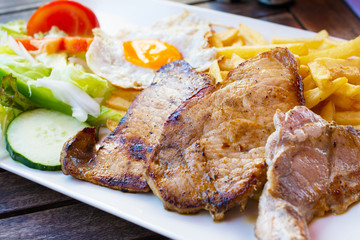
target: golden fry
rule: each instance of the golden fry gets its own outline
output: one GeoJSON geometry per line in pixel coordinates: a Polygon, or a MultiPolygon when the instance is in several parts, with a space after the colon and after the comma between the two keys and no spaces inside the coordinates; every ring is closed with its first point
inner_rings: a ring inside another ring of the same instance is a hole
{"type": "Polygon", "coordinates": [[[111,92],[112,96],[113,95],[119,96],[129,101],[133,101],[137,95],[141,92],[141,90],[129,89],[117,89],[111,92]]]}
{"type": "Polygon", "coordinates": [[[110,131],[114,131],[117,126],[118,126],[119,122],[109,119],[108,118],[106,122],[106,126],[110,131]]]}
{"type": "Polygon", "coordinates": [[[229,28],[228,30],[223,32],[215,33],[211,36],[209,41],[210,41],[211,46],[217,47],[217,48],[231,45],[235,42],[238,42],[239,40],[242,42],[241,38],[238,36],[239,30],[235,28],[229,28]]]}
{"type": "Polygon", "coordinates": [[[238,47],[246,45],[245,44],[242,38],[240,37],[236,39],[231,45],[233,47],[238,47]]]}
{"type": "Polygon", "coordinates": [[[323,30],[319,32],[313,37],[304,38],[294,37],[272,37],[271,42],[271,44],[280,44],[299,43],[304,43],[308,48],[312,49],[316,49],[320,47],[323,44],[324,40],[328,38],[328,32],[325,30],[323,30]]]}
{"type": "Polygon", "coordinates": [[[232,44],[238,37],[239,30],[235,29],[236,28],[232,28],[224,32],[220,33],[218,33],[219,37],[223,44],[223,46],[228,46],[232,44]]]}
{"type": "Polygon", "coordinates": [[[329,36],[328,32],[326,30],[322,30],[318,32],[314,37],[314,38],[319,39],[327,39],[329,36]]]}
{"type": "Polygon", "coordinates": [[[347,83],[335,91],[335,93],[352,98],[356,95],[360,94],[360,85],[355,85],[348,83],[347,83]]]}
{"type": "Polygon", "coordinates": [[[311,75],[308,75],[307,77],[303,79],[304,91],[306,91],[316,88],[316,84],[314,80],[313,80],[311,75]]]}
{"type": "Polygon", "coordinates": [[[224,81],[226,79],[229,72],[230,71],[221,71],[220,74],[221,72],[221,76],[224,81]]]}
{"type": "Polygon", "coordinates": [[[127,110],[131,104],[132,101],[125,99],[121,96],[115,95],[113,95],[107,99],[105,103],[106,105],[107,106],[114,109],[123,111],[127,111],[127,110]]]}
{"type": "Polygon", "coordinates": [[[360,125],[360,112],[358,111],[345,111],[343,112],[336,112],[334,116],[334,120],[339,124],[346,125],[360,125]]]}
{"type": "Polygon", "coordinates": [[[234,65],[232,61],[231,62],[231,57],[230,59],[228,58],[225,58],[221,59],[218,63],[221,70],[225,71],[229,71],[233,69],[234,69],[234,65]]]}
{"type": "Polygon", "coordinates": [[[220,38],[218,38],[216,34],[214,34],[209,38],[209,42],[210,46],[218,48],[223,47],[223,44],[220,38]]]}
{"type": "Polygon", "coordinates": [[[358,95],[353,96],[353,99],[359,102],[360,102],[360,94],[356,94],[358,95]]]}
{"type": "Polygon", "coordinates": [[[336,107],[336,109],[340,109],[344,111],[347,110],[360,110],[360,106],[359,102],[352,98],[348,97],[344,95],[338,94],[336,92],[330,96],[329,99],[333,102],[336,107]]]}
{"type": "Polygon", "coordinates": [[[318,87],[304,92],[304,96],[306,105],[309,109],[315,106],[322,101],[326,99],[339,88],[343,85],[348,81],[345,77],[336,79],[330,83],[326,89],[321,89],[318,87]]]}
{"type": "Polygon", "coordinates": [[[312,77],[316,84],[320,89],[325,89],[328,85],[331,79],[331,72],[320,62],[315,60],[315,61],[309,63],[308,66],[310,70],[312,77]]]}
{"type": "Polygon", "coordinates": [[[273,37],[271,40],[271,44],[281,44],[300,43],[304,43],[307,47],[312,49],[316,49],[322,44],[324,40],[320,38],[301,38],[277,37],[273,37]]]}
{"type": "Polygon", "coordinates": [[[230,59],[228,58],[224,58],[219,62],[219,66],[221,70],[229,71],[234,69],[235,68],[244,61],[246,60],[240,57],[236,54],[233,54],[230,59]]]}
{"type": "Polygon", "coordinates": [[[232,61],[234,66],[236,67],[240,64],[246,60],[242,58],[241,57],[234,53],[231,58],[231,62],[232,61]]]}
{"type": "Polygon", "coordinates": [[[218,61],[216,60],[214,60],[209,69],[209,74],[215,78],[215,83],[223,82],[222,76],[221,75],[220,68],[218,64],[218,61]]]}
{"type": "Polygon", "coordinates": [[[245,44],[250,45],[267,45],[268,43],[268,42],[263,35],[251,28],[243,24],[239,24],[239,34],[244,40],[245,44]]]}
{"type": "Polygon", "coordinates": [[[219,48],[218,51],[218,56],[224,56],[227,58],[231,58],[232,54],[236,54],[240,57],[244,59],[252,58],[253,57],[262,52],[268,51],[274,48],[279,47],[288,48],[290,52],[291,52],[300,56],[305,55],[308,53],[308,48],[302,43],[295,43],[294,44],[290,44],[268,45],[261,45],[251,46],[231,47],[227,47],[219,48]]]}
{"type": "Polygon", "coordinates": [[[331,48],[314,52],[311,53],[305,56],[300,56],[301,64],[306,64],[316,59],[317,58],[323,57],[340,58],[347,58],[353,56],[360,56],[360,36],[353,40],[349,41],[331,48]]]}
{"type": "Polygon", "coordinates": [[[335,107],[332,101],[328,101],[328,103],[321,109],[320,116],[329,122],[333,121],[334,120],[335,108],[335,107]]]}
{"type": "Polygon", "coordinates": [[[317,59],[317,61],[321,62],[324,66],[328,68],[330,72],[333,79],[340,77],[347,77],[349,81],[349,83],[356,84],[360,84],[360,69],[359,71],[360,64],[360,60],[359,58],[349,59],[344,59],[324,58],[319,58],[321,59],[317,59]]]}
{"type": "Polygon", "coordinates": [[[308,48],[315,49],[319,47],[323,42],[323,40],[321,39],[317,39],[311,38],[313,39],[305,38],[285,38],[275,37],[271,39],[271,44],[280,44],[299,43],[304,43],[308,48]]]}
{"type": "Polygon", "coordinates": [[[310,68],[306,65],[300,65],[298,72],[300,76],[304,79],[306,77],[310,74],[310,68]]]}

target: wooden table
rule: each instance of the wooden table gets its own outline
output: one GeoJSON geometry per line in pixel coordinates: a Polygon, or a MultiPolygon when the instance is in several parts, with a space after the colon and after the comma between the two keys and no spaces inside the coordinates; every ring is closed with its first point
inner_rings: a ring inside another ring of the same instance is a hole
{"type": "MultiPolygon", "coordinates": [[[[4,170],[0,169],[0,239],[112,239],[164,239],[166,238],[136,225],[48,189],[4,170]]],[[[316,32],[325,29],[333,36],[347,39],[351,39],[360,35],[360,20],[342,0],[296,0],[289,5],[274,7],[263,5],[254,0],[244,0],[227,3],[217,1],[181,0],[183,3],[251,17],[316,32]]],[[[0,22],[6,22],[16,19],[28,19],[37,7],[41,6],[47,0],[0,0],[0,22]]]]}

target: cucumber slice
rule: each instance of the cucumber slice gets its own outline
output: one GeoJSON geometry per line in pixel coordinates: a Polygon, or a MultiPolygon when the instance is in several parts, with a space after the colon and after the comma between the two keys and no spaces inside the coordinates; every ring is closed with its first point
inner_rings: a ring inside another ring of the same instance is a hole
{"type": "Polygon", "coordinates": [[[12,159],[22,163],[28,167],[43,170],[55,171],[61,169],[60,160],[60,156],[63,145],[69,138],[73,136],[79,131],[88,125],[62,113],[51,110],[43,109],[37,109],[25,112],[17,116],[8,126],[6,134],[6,147],[12,159]]]}

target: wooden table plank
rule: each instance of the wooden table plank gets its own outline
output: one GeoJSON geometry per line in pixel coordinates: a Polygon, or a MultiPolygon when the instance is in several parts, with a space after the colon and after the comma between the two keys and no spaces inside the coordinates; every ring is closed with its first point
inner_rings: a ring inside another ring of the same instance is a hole
{"type": "Polygon", "coordinates": [[[4,219],[0,219],[0,239],[84,239],[99,239],[103,240],[112,239],[157,239],[161,240],[166,238],[136,225],[84,204],[78,204],[49,210],[8,218],[4,219]]]}
{"type": "Polygon", "coordinates": [[[263,20],[288,26],[302,29],[301,25],[296,21],[296,19],[288,12],[284,12],[286,13],[283,13],[272,15],[261,17],[259,18],[262,20],[263,20]]]}
{"type": "Polygon", "coordinates": [[[182,3],[191,5],[195,5],[200,3],[213,1],[215,0],[168,0],[170,1],[182,3]]]}
{"type": "Polygon", "coordinates": [[[17,212],[21,212],[27,209],[37,207],[53,204],[64,201],[70,200],[72,199],[57,192],[51,190],[26,179],[6,171],[2,171],[4,172],[0,172],[0,182],[3,184],[0,184],[0,217],[10,215],[8,214],[15,211],[17,212]]]}
{"type": "Polygon", "coordinates": [[[26,10],[33,9],[37,8],[47,2],[49,2],[49,0],[4,0],[0,1],[0,14],[16,12],[26,10]]]}
{"type": "Polygon", "coordinates": [[[21,20],[25,20],[27,21],[35,11],[35,9],[31,10],[29,10],[13,13],[0,15],[0,23],[7,23],[7,22],[20,19],[21,20]]]}
{"type": "Polygon", "coordinates": [[[283,13],[289,10],[286,6],[272,7],[262,4],[255,0],[243,0],[241,1],[237,1],[232,3],[212,2],[207,2],[194,5],[197,6],[225,12],[256,18],[258,18],[271,15],[283,13]]]}
{"type": "Polygon", "coordinates": [[[344,2],[340,0],[298,0],[290,7],[291,11],[302,24],[305,28],[311,31],[317,32],[323,29],[327,30],[331,36],[338,37],[350,40],[360,35],[360,20],[344,2]]]}

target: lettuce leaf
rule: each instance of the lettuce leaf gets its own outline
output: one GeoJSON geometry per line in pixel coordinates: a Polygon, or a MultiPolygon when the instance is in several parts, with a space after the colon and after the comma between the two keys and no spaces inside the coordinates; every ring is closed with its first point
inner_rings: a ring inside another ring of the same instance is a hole
{"type": "Polygon", "coordinates": [[[0,54],[0,77],[6,75],[12,74],[17,80],[17,87],[18,91],[38,106],[53,109],[67,114],[72,115],[82,121],[86,120],[88,114],[97,117],[100,113],[100,105],[93,99],[100,98],[100,101],[109,95],[111,89],[106,80],[99,77],[94,74],[85,72],[82,66],[71,63],[67,63],[63,60],[66,56],[59,54],[54,54],[50,57],[43,57],[48,61],[52,60],[53,68],[49,67],[42,63],[31,63],[22,57],[17,55],[4,54],[0,54]]]}
{"type": "Polygon", "coordinates": [[[3,135],[5,135],[6,129],[8,125],[15,117],[21,113],[22,112],[17,109],[9,107],[7,107],[0,105],[0,131],[1,131],[3,135]]]}
{"type": "Polygon", "coordinates": [[[0,68],[2,69],[9,74],[12,73],[13,76],[17,78],[20,77],[24,77],[24,81],[32,80],[49,76],[51,72],[51,68],[46,67],[44,64],[40,63],[32,63],[28,61],[28,60],[21,56],[8,54],[0,54],[0,68]]]}
{"type": "Polygon", "coordinates": [[[0,98],[0,102],[3,106],[17,109],[21,111],[24,111],[36,108],[35,104],[25,97],[18,91],[17,87],[16,78],[15,78],[11,75],[6,75],[8,76],[3,76],[1,79],[0,98]]]}
{"type": "MultiPolygon", "coordinates": [[[[0,77],[4,77],[4,83],[0,92],[1,96],[0,102],[5,106],[10,106],[18,109],[24,111],[35,106],[56,110],[75,117],[81,121],[86,121],[90,115],[96,118],[101,116],[100,107],[100,103],[109,96],[114,88],[104,79],[94,74],[88,69],[85,61],[79,56],[72,56],[70,61],[67,53],[49,54],[42,54],[34,58],[5,31],[0,31],[0,77]],[[25,101],[26,98],[32,102],[25,101]]],[[[105,122],[102,118],[98,122],[105,122]]],[[[114,116],[117,114],[109,114],[114,116]]]]}
{"type": "Polygon", "coordinates": [[[66,54],[62,53],[58,53],[56,54],[42,54],[37,57],[37,59],[47,66],[52,68],[52,70],[50,78],[56,80],[65,81],[69,82],[78,87],[88,94],[93,98],[105,98],[110,96],[110,91],[114,89],[108,82],[108,81],[90,72],[82,65],[77,63],[83,60],[79,58],[78,61],[74,60],[75,57],[70,57],[71,61],[69,61],[66,54]]]}
{"type": "Polygon", "coordinates": [[[109,119],[119,122],[122,118],[123,117],[120,113],[115,110],[108,108],[104,106],[101,106],[100,113],[100,115],[96,118],[89,116],[88,120],[87,121],[90,125],[97,126],[103,125],[104,126],[106,125],[106,121],[109,119]]]}
{"type": "Polygon", "coordinates": [[[17,109],[5,107],[1,105],[0,106],[0,158],[1,158],[8,155],[8,153],[5,147],[5,135],[8,124],[19,114],[22,112],[18,110],[17,109]]]}
{"type": "Polygon", "coordinates": [[[27,35],[26,26],[26,21],[22,20],[14,20],[16,21],[12,21],[5,24],[0,24],[0,31],[3,31],[8,32],[6,33],[14,38],[27,38],[31,37],[27,35]]]}

